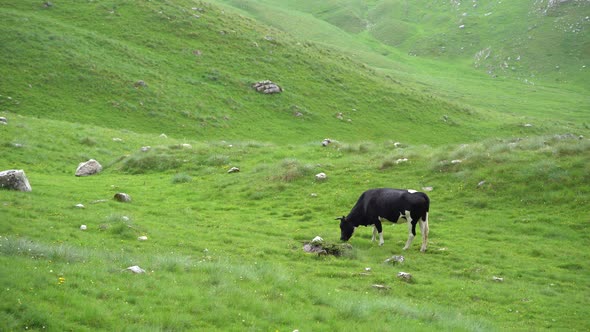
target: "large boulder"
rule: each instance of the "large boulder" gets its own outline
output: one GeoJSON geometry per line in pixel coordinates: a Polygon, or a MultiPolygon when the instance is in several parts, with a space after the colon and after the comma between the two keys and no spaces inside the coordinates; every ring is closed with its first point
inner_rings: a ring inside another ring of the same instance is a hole
{"type": "Polygon", "coordinates": [[[101,164],[97,161],[93,159],[91,159],[86,162],[83,162],[78,165],[75,175],[78,176],[87,176],[92,175],[98,173],[102,170],[102,168],[101,164]]]}
{"type": "Polygon", "coordinates": [[[0,188],[3,188],[15,190],[28,192],[33,191],[26,176],[23,170],[7,170],[0,172],[0,188]]]}

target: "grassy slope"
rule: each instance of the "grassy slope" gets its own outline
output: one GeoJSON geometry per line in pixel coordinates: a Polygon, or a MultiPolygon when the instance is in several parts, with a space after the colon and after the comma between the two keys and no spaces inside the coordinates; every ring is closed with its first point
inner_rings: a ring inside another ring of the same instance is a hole
{"type": "MultiPolygon", "coordinates": [[[[521,124],[536,119],[555,119],[550,112],[525,118],[449,103],[418,92],[415,83],[385,81],[342,55],[297,40],[205,4],[186,1],[137,3],[119,2],[90,3],[61,2],[46,10],[35,3],[2,4],[2,77],[2,114],[10,123],[0,128],[0,169],[24,168],[32,182],[33,193],[0,192],[1,320],[3,329],[115,329],[150,330],[199,328],[225,330],[301,330],[386,329],[398,325],[414,330],[538,329],[542,328],[587,329],[588,256],[583,249],[588,246],[589,141],[555,134],[571,131],[588,135],[585,126],[556,120],[525,128],[521,124]],[[381,186],[410,187],[434,186],[430,253],[421,255],[415,242],[402,267],[383,265],[383,259],[399,253],[405,239],[405,226],[386,227],[384,248],[370,244],[370,229],[359,229],[352,240],[354,252],[347,258],[318,258],[302,253],[301,244],[317,235],[336,243],[339,234],[334,217],[346,213],[363,189],[381,186]],[[252,80],[270,78],[287,87],[283,96],[260,96],[248,88],[252,80]],[[76,164],[89,158],[97,158],[106,168],[101,175],[85,178],[72,177],[76,164]],[[125,206],[110,199],[119,190],[131,194],[135,201],[125,206]],[[148,275],[137,276],[121,273],[121,269],[136,264],[148,269],[148,275]],[[416,282],[407,284],[394,277],[399,270],[413,273],[416,282]],[[319,140],[327,135],[343,142],[327,148],[319,147],[319,140]],[[323,170],[330,177],[326,183],[314,182],[313,175],[323,170]],[[335,112],[343,110],[352,122],[335,120],[335,112]],[[137,89],[132,86],[138,78],[147,81],[148,89],[137,89]],[[376,283],[392,287],[384,293],[370,287],[376,283]],[[243,168],[239,174],[226,174],[231,165],[243,168]],[[205,8],[197,20],[191,7],[205,8]],[[304,112],[304,119],[291,116],[294,109],[304,112]],[[503,284],[491,281],[492,275],[505,277],[503,284]],[[152,152],[140,153],[140,146],[154,146],[152,152]],[[395,150],[394,141],[402,141],[407,146],[395,150]],[[398,158],[409,158],[408,164],[394,164],[398,158]],[[148,235],[148,242],[137,242],[138,235],[148,235]],[[80,223],[89,225],[87,233],[79,230],[80,223]],[[200,58],[191,53],[194,49],[203,50],[200,58]],[[87,206],[82,210],[72,207],[79,202],[87,206]],[[448,164],[453,159],[462,159],[462,164],[448,164]],[[190,142],[192,149],[179,146],[190,142]]],[[[506,97],[507,109],[520,104],[506,97]]]]}
{"type": "Polygon", "coordinates": [[[415,89],[475,106],[511,114],[539,116],[545,114],[550,118],[557,114],[562,118],[574,122],[584,121],[584,115],[590,107],[590,100],[586,97],[590,83],[588,79],[588,30],[590,7],[585,1],[573,1],[546,12],[545,2],[478,2],[475,6],[472,2],[430,1],[364,1],[339,0],[318,2],[312,1],[271,1],[217,0],[269,24],[298,36],[325,44],[366,63],[384,73],[404,82],[419,82],[415,89]],[[490,48],[490,53],[485,60],[475,61],[476,52],[490,48]],[[504,104],[504,99],[513,97],[518,90],[518,100],[504,104]]]}

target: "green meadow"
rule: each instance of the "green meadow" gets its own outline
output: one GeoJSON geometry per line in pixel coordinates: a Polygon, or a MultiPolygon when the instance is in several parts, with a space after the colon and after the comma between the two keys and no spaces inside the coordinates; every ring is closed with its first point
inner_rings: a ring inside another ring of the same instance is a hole
{"type": "Polygon", "coordinates": [[[0,330],[5,331],[185,331],[490,331],[589,330],[590,281],[590,83],[588,79],[590,7],[585,1],[570,1],[551,8],[547,1],[498,2],[414,1],[192,1],[188,0],[116,1],[0,1],[0,114],[8,123],[0,126],[0,170],[24,169],[33,191],[0,190],[0,330]],[[341,256],[306,253],[302,247],[319,235],[328,246],[340,247],[338,217],[348,213],[363,190],[380,187],[426,190],[431,200],[429,247],[421,254],[419,231],[410,250],[401,250],[407,238],[407,225],[384,224],[384,246],[371,241],[371,228],[359,227],[341,256]],[[74,177],[77,165],[90,159],[100,161],[104,170],[93,176],[74,177]],[[281,94],[259,94],[251,84],[269,79],[283,88],[281,94]],[[115,193],[128,193],[133,201],[124,204],[113,199],[115,193]],[[490,46],[490,55],[476,65],[474,55],[490,46]],[[394,255],[404,255],[403,263],[384,262],[394,255]],[[137,265],[146,271],[137,275],[126,268],[137,265]],[[411,273],[411,281],[397,278],[399,272],[411,273]],[[315,178],[320,171],[328,175],[324,181],[315,178]]]}

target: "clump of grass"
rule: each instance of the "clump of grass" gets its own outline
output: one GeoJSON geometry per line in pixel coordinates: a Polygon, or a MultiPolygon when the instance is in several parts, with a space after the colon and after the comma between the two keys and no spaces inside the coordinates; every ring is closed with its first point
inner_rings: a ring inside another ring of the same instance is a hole
{"type": "Polygon", "coordinates": [[[79,140],[80,144],[88,146],[95,146],[97,143],[95,139],[88,137],[84,137],[79,140]]]}
{"type": "Polygon", "coordinates": [[[175,175],[174,175],[172,179],[172,183],[175,184],[184,183],[188,183],[192,181],[192,177],[189,175],[185,173],[180,173],[175,175]]]}
{"type": "Polygon", "coordinates": [[[152,172],[161,172],[180,167],[182,165],[182,161],[170,155],[162,153],[149,153],[136,154],[124,160],[121,167],[122,171],[134,174],[142,174],[152,172]]]}
{"type": "Polygon", "coordinates": [[[0,253],[11,256],[25,256],[34,259],[47,259],[53,261],[58,261],[71,262],[82,261],[87,256],[82,249],[63,244],[55,245],[50,245],[37,242],[23,238],[16,238],[2,237],[0,240],[0,253]]]}
{"type": "Polygon", "coordinates": [[[230,160],[230,156],[220,154],[216,154],[211,156],[205,160],[205,164],[211,166],[219,166],[228,165],[230,160]]]}
{"type": "Polygon", "coordinates": [[[312,174],[313,174],[314,166],[309,164],[302,164],[296,159],[290,159],[285,159],[281,162],[279,170],[275,172],[274,178],[286,182],[291,182],[312,174]]]}

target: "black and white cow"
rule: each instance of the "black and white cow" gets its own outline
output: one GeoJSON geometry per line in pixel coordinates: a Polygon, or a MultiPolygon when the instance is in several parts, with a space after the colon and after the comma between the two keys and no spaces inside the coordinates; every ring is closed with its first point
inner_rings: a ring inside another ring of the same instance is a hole
{"type": "Polygon", "coordinates": [[[355,205],[347,216],[336,218],[340,221],[341,237],[341,241],[348,241],[352,235],[356,227],[362,225],[364,226],[373,225],[373,234],[372,241],[375,241],[376,234],[379,233],[379,245],[383,245],[382,221],[387,220],[394,223],[398,223],[402,219],[408,222],[408,227],[409,235],[404,250],[409,248],[416,234],[415,228],[417,223],[419,223],[422,236],[422,242],[421,251],[423,252],[427,249],[428,233],[429,229],[428,222],[428,216],[430,201],[428,196],[424,193],[413,190],[407,190],[384,188],[366,190],[359,198],[355,205]]]}

